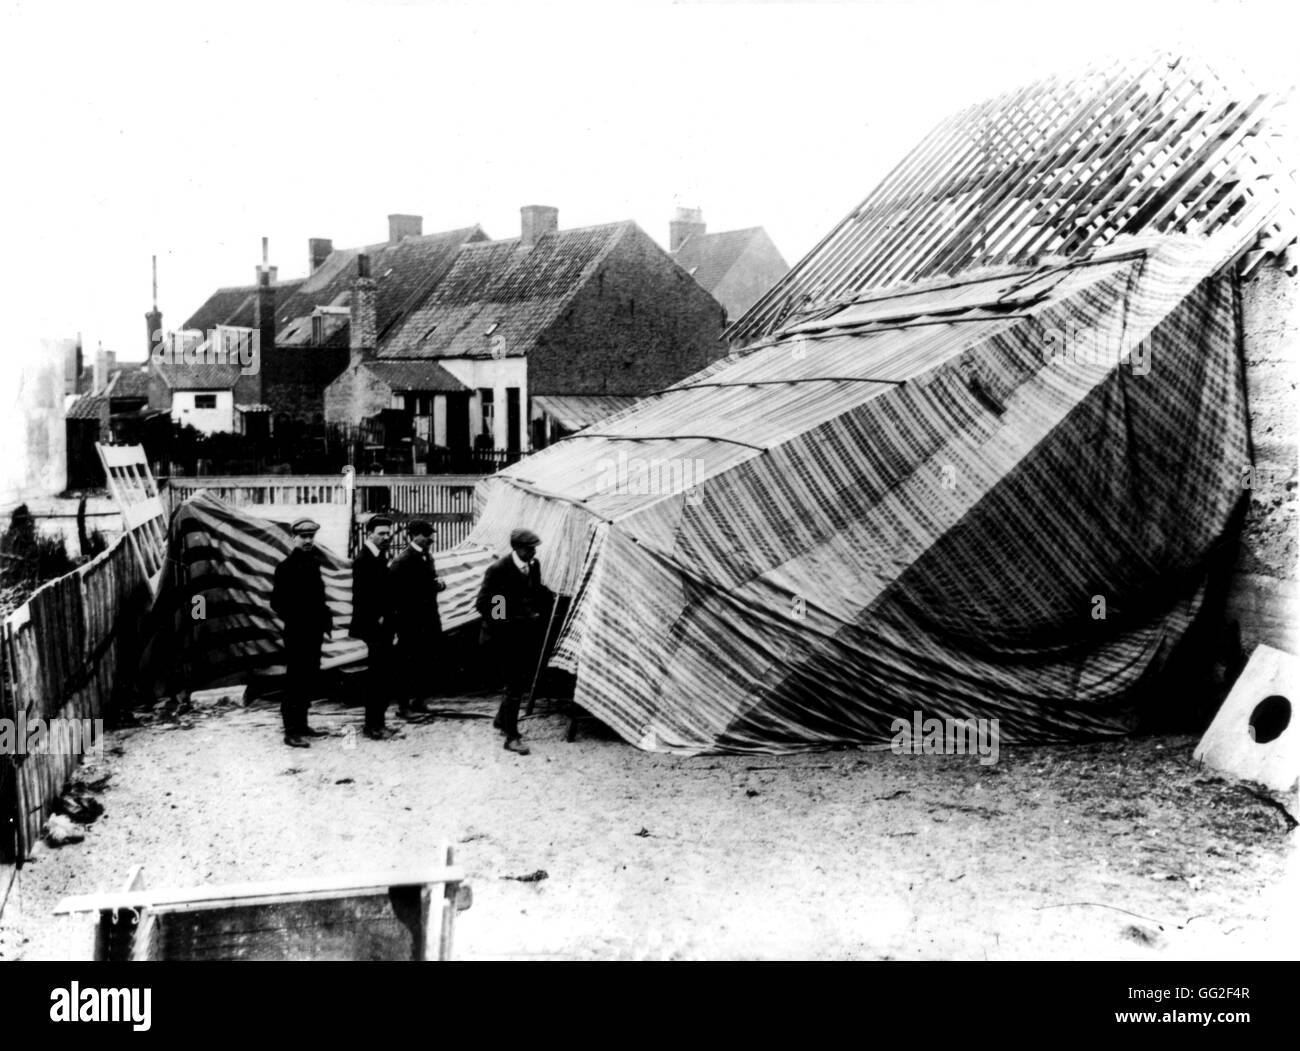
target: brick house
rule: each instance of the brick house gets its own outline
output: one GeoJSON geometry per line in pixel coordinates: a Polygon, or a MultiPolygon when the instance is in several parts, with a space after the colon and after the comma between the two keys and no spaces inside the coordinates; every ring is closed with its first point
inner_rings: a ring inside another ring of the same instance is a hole
{"type": "Polygon", "coordinates": [[[259,367],[251,372],[223,363],[174,361],[158,365],[150,404],[194,415],[198,397],[220,427],[246,431],[254,413],[275,421],[360,427],[381,419],[406,429],[416,455],[444,450],[453,455],[475,448],[515,455],[546,444],[698,369],[720,356],[725,315],[720,305],[632,221],[560,231],[557,209],[532,205],[521,209],[521,236],[492,242],[479,225],[425,235],[420,216],[389,215],[389,241],[354,249],[335,249],[328,239],[309,240],[309,275],[280,284],[274,267],[259,266],[257,284],[219,289],[190,317],[176,346],[195,349],[195,340],[259,338],[259,367]]]}
{"type": "Polygon", "coordinates": [[[730,321],[736,320],[790,270],[789,266],[763,227],[709,233],[700,209],[678,208],[675,217],[670,223],[669,251],[675,261],[724,306],[730,321]]]}
{"type": "MultiPolygon", "coordinates": [[[[701,368],[721,355],[722,309],[635,223],[628,221],[560,231],[556,208],[531,205],[522,209],[519,238],[462,243],[444,273],[425,290],[421,301],[388,325],[380,314],[373,328],[364,318],[373,293],[362,280],[353,295],[349,365],[326,391],[326,420],[354,423],[387,408],[399,408],[413,416],[417,439],[452,452],[485,446],[510,453],[538,448],[701,368]]],[[[370,285],[378,280],[378,267],[371,266],[370,285]]]]}

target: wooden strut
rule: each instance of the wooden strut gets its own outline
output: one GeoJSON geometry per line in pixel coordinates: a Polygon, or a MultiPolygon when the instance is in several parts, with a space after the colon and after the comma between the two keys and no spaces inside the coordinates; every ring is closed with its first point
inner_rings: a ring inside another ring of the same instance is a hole
{"type": "Polygon", "coordinates": [[[540,647],[537,664],[530,688],[525,712],[525,716],[531,716],[534,710],[536,686],[545,656],[556,611],[559,605],[558,596],[553,596],[545,634],[540,647]]]}

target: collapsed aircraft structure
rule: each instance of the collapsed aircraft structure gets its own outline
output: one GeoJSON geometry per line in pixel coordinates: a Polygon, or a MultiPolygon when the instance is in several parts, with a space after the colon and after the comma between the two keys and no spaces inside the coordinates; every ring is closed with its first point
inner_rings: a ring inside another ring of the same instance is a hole
{"type": "MultiPolygon", "coordinates": [[[[1206,604],[1214,555],[1229,541],[1251,447],[1240,349],[1239,275],[1296,239],[1272,143],[1276,98],[1237,98],[1206,70],[1165,58],[1016,90],[946,120],[731,329],[732,355],[484,481],[470,540],[438,557],[444,626],[469,623],[481,573],[522,523],[541,534],[545,583],[571,600],[552,663],[575,675],[575,701],[640,748],[671,751],[786,751],[834,744],[888,742],[895,718],[999,718],[1003,742],[1060,740],[1130,731],[1138,704],[1206,604]]],[[[272,615],[246,596],[243,601],[246,659],[270,660],[276,646],[272,615]]],[[[197,499],[178,512],[172,534],[230,543],[231,528],[201,528],[225,513],[197,499]]]]}

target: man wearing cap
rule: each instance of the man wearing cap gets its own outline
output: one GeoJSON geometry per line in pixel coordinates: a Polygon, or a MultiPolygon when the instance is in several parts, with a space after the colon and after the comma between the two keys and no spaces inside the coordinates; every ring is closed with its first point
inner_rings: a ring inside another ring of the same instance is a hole
{"type": "Polygon", "coordinates": [[[388,556],[392,532],[392,521],[386,517],[375,515],[365,525],[366,538],[352,565],[352,621],[349,635],[364,640],[367,646],[367,665],[364,734],[372,740],[384,740],[394,735],[385,726],[385,713],[393,690],[392,673],[393,610],[388,564],[388,556]]]}
{"type": "Polygon", "coordinates": [[[506,676],[506,693],[493,725],[505,735],[505,748],[522,755],[530,754],[518,730],[518,713],[522,696],[532,683],[543,642],[544,614],[548,613],[553,596],[542,584],[535,550],[541,541],[536,532],[519,527],[511,532],[511,553],[489,566],[477,597],[476,608],[482,619],[480,640],[489,656],[506,676]]]}
{"type": "Polygon", "coordinates": [[[445,589],[446,584],[438,579],[430,551],[433,529],[429,522],[417,520],[407,526],[409,544],[394,560],[389,570],[392,593],[393,625],[397,637],[396,660],[401,669],[403,680],[399,695],[399,712],[405,716],[426,710],[424,698],[429,690],[441,643],[441,627],[437,593],[445,589]]]}
{"type": "Polygon", "coordinates": [[[307,711],[318,682],[323,638],[333,629],[333,619],[326,600],[324,584],[314,543],[320,524],[309,518],[300,518],[290,526],[295,538],[295,548],[275,569],[271,606],[284,623],[283,638],[287,662],[287,680],[281,706],[286,745],[303,748],[311,747],[307,738],[325,735],[307,725],[307,711]]]}

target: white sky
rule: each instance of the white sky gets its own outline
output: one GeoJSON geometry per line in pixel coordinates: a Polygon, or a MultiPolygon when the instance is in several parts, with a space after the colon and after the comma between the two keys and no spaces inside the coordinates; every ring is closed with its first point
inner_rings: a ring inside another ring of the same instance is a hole
{"type": "Polygon", "coordinates": [[[0,130],[7,154],[0,175],[6,234],[0,267],[14,329],[51,337],[82,333],[88,352],[100,341],[123,359],[144,358],[150,253],[158,253],[164,323],[178,326],[218,285],[251,283],[265,234],[282,278],[305,274],[308,237],[331,237],[339,248],[385,239],[388,212],[422,213],[426,232],[479,223],[495,238],[515,235],[521,203],[556,204],[562,228],[632,218],[663,243],[674,204],[701,205],[711,230],[763,224],[793,264],[944,114],[1022,82],[1108,56],[1185,49],[1247,67],[1260,86],[1293,76],[1297,35],[1284,4],[1253,0],[1206,3],[929,3],[504,5],[411,3],[106,3],[86,5],[0,1],[0,130]]]}

